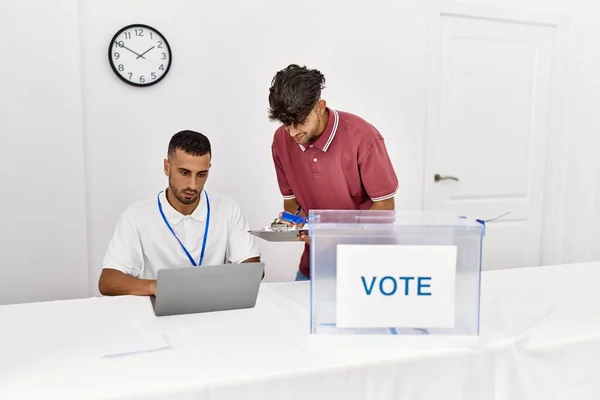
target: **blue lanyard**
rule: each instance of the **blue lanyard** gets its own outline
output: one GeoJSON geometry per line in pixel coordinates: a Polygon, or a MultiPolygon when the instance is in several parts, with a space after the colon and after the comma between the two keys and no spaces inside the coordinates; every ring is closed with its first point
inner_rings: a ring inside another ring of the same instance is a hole
{"type": "Polygon", "coordinates": [[[167,226],[179,243],[183,249],[193,266],[201,266],[203,261],[204,256],[206,247],[210,218],[210,204],[208,196],[204,190],[207,204],[207,210],[205,228],[202,246],[199,262],[197,264],[186,248],[177,236],[172,228],[169,223],[163,211],[162,205],[160,201],[160,192],[157,197],[158,203],[158,207],[161,215],[164,221],[167,226]]]}

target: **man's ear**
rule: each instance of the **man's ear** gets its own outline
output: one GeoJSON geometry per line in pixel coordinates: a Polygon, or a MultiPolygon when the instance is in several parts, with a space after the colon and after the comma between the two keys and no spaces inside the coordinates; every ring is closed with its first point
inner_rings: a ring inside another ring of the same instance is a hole
{"type": "Polygon", "coordinates": [[[327,105],[326,106],[326,101],[322,99],[321,98],[318,102],[318,111],[319,115],[321,115],[323,114],[325,110],[327,105]]]}
{"type": "Polygon", "coordinates": [[[169,161],[166,159],[164,159],[164,172],[167,177],[169,176],[170,166],[169,161]]]}

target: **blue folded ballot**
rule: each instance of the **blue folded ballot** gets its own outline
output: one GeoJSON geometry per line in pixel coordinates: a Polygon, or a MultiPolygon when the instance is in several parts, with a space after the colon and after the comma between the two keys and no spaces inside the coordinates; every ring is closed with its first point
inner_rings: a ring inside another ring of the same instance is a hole
{"type": "Polygon", "coordinates": [[[281,219],[292,223],[299,224],[306,224],[307,220],[299,215],[290,213],[288,212],[283,212],[281,216],[281,219]]]}

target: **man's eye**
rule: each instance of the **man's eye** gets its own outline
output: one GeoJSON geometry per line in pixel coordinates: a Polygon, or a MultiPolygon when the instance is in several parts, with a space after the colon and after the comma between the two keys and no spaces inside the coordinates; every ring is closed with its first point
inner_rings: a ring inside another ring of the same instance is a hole
{"type": "Polygon", "coordinates": [[[181,174],[185,176],[186,176],[190,173],[187,171],[180,171],[181,174]]]}

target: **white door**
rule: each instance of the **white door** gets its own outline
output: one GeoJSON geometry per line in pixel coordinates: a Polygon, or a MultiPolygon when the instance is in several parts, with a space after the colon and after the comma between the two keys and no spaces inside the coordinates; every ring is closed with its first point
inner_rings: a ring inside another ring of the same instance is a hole
{"type": "Polygon", "coordinates": [[[510,211],[507,216],[487,224],[483,255],[483,268],[487,270],[539,265],[541,244],[546,152],[546,140],[549,134],[549,112],[554,28],[550,26],[456,16],[441,16],[438,34],[432,44],[432,68],[430,72],[431,83],[428,100],[428,126],[426,136],[424,199],[424,210],[453,210],[458,214],[479,219],[489,219],[510,211]],[[435,179],[437,173],[442,179],[435,179]]]}

